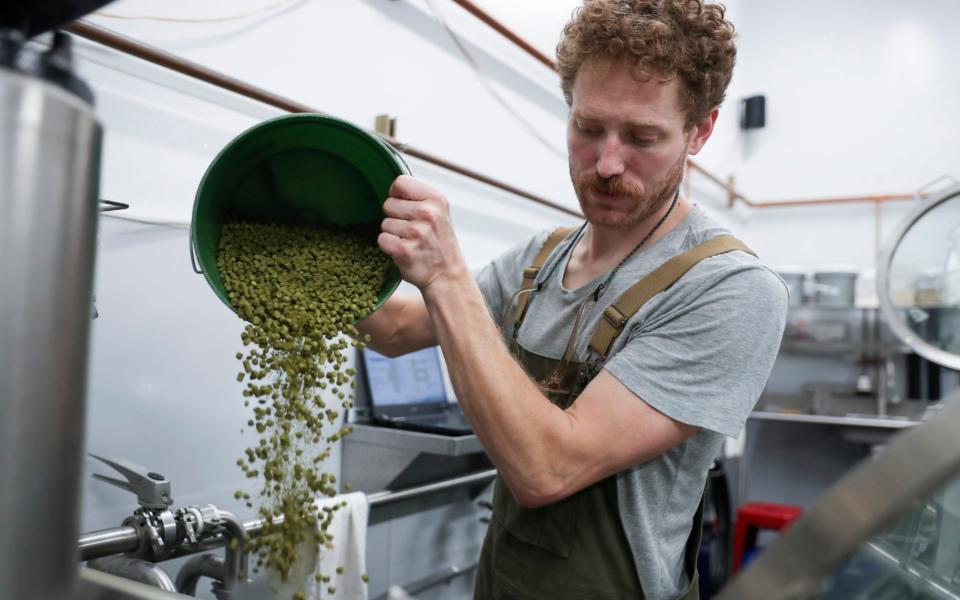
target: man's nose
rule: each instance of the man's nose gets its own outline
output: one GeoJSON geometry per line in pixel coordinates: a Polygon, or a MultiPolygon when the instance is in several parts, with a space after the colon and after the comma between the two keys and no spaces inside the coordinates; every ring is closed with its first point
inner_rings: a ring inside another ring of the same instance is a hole
{"type": "Polygon", "coordinates": [[[620,175],[624,172],[625,162],[623,154],[623,147],[616,135],[607,135],[602,143],[596,167],[597,175],[602,178],[606,179],[615,176],[620,175]]]}

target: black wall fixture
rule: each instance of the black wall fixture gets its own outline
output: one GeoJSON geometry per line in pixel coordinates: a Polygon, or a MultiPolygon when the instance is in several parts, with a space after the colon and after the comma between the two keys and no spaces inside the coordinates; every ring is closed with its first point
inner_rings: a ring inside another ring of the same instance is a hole
{"type": "Polygon", "coordinates": [[[746,130],[765,127],[765,97],[761,94],[741,99],[740,125],[742,129],[746,130]]]}

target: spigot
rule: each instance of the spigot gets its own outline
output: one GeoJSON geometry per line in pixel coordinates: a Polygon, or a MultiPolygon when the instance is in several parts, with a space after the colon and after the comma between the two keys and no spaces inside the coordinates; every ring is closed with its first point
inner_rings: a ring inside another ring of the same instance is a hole
{"type": "Polygon", "coordinates": [[[148,509],[162,510],[173,504],[170,482],[163,475],[151,471],[137,464],[119,459],[112,459],[91,454],[92,458],[99,460],[119,472],[126,480],[117,479],[99,474],[93,474],[94,478],[133,493],[137,495],[138,501],[141,506],[148,509]]]}

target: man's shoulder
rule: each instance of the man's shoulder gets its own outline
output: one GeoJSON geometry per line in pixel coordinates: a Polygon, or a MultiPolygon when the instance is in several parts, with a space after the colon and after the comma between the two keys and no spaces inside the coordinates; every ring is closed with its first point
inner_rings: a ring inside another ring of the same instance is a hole
{"type": "Polygon", "coordinates": [[[520,269],[532,263],[537,254],[543,249],[554,233],[559,233],[562,237],[552,241],[559,242],[554,245],[554,250],[563,243],[563,239],[567,237],[574,228],[567,226],[555,226],[542,230],[512,246],[512,247],[500,257],[520,263],[520,269]]]}
{"type": "MultiPolygon", "coordinates": [[[[786,301],[787,288],[785,282],[756,255],[742,250],[735,250],[702,259],[684,278],[688,284],[682,287],[699,287],[703,292],[741,295],[747,297],[776,304],[786,301]]],[[[739,240],[749,248],[749,244],[745,242],[732,231],[718,223],[705,214],[701,214],[687,230],[678,252],[686,252],[709,240],[722,236],[731,236],[739,240]]]]}
{"type": "Polygon", "coordinates": [[[506,285],[515,285],[522,276],[523,270],[532,264],[535,258],[551,235],[558,227],[557,226],[542,230],[515,243],[505,251],[500,254],[487,264],[482,271],[500,280],[506,285]]]}

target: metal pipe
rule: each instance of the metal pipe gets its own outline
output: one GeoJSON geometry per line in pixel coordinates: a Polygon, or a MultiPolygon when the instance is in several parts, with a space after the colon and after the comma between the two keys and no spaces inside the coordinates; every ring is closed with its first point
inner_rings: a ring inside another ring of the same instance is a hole
{"type": "Polygon", "coordinates": [[[223,580],[224,586],[227,591],[235,589],[240,582],[242,573],[246,573],[246,554],[243,542],[246,536],[246,530],[244,524],[234,514],[227,511],[218,510],[219,524],[225,525],[223,539],[225,543],[224,575],[223,580]],[[231,544],[231,540],[237,540],[237,544],[231,544]]]}
{"type": "Polygon", "coordinates": [[[469,0],[454,0],[456,3],[502,35],[529,54],[534,58],[554,71],[557,71],[557,63],[510,29],[494,17],[469,0]]]}
{"type": "MultiPolygon", "coordinates": [[[[244,564],[246,557],[242,551],[238,551],[238,556],[230,557],[229,540],[238,536],[241,540],[244,533],[248,536],[256,536],[261,533],[264,523],[264,519],[253,519],[241,522],[233,514],[226,511],[217,511],[226,526],[226,534],[200,540],[195,546],[178,548],[167,559],[177,558],[211,550],[226,545],[228,554],[227,566],[232,569],[227,575],[239,577],[239,573],[245,571],[244,564]]],[[[84,561],[107,555],[135,551],[139,545],[139,537],[136,529],[131,526],[96,531],[82,535],[79,540],[80,560],[84,561]]],[[[396,491],[385,491],[369,494],[368,498],[371,508],[377,507],[449,489],[475,484],[485,483],[494,479],[497,473],[496,468],[469,474],[396,491]]]]}
{"type": "Polygon", "coordinates": [[[79,541],[79,561],[86,561],[115,554],[134,552],[140,545],[140,538],[138,530],[130,525],[121,527],[99,530],[81,535],[79,541]]]}
{"type": "Polygon", "coordinates": [[[167,573],[156,564],[148,561],[120,555],[115,555],[92,560],[87,563],[87,567],[96,570],[114,575],[149,585],[167,592],[176,592],[177,588],[167,573]]]}
{"type": "MultiPolygon", "coordinates": [[[[316,109],[190,61],[81,20],[70,24],[66,29],[74,34],[119,51],[243,96],[286,111],[295,113],[310,112],[321,112],[316,109]]],[[[404,153],[437,166],[575,217],[583,217],[580,212],[468,168],[451,162],[382,134],[371,132],[404,153]]]]}
{"type": "MultiPolygon", "coordinates": [[[[477,561],[466,565],[451,565],[437,573],[425,577],[410,583],[399,586],[405,593],[412,596],[428,590],[439,585],[448,583],[455,578],[461,575],[469,573],[474,570],[480,565],[477,561]]],[[[376,600],[387,600],[392,597],[388,592],[376,598],[376,600]]]]}
{"type": "Polygon", "coordinates": [[[220,581],[225,581],[225,559],[212,554],[203,554],[190,559],[181,567],[176,579],[176,592],[195,597],[198,583],[203,576],[220,581]]]}
{"type": "Polygon", "coordinates": [[[472,484],[484,483],[494,479],[497,473],[496,468],[484,471],[401,490],[379,492],[368,495],[371,507],[381,506],[440,491],[472,484]]]}
{"type": "MultiPolygon", "coordinates": [[[[496,469],[488,470],[426,484],[396,491],[385,491],[369,494],[368,498],[371,508],[385,505],[445,490],[472,484],[483,483],[494,479],[497,473],[496,469]]],[[[244,527],[248,535],[253,536],[257,535],[261,532],[265,521],[261,519],[252,519],[244,522],[244,527]]]]}

